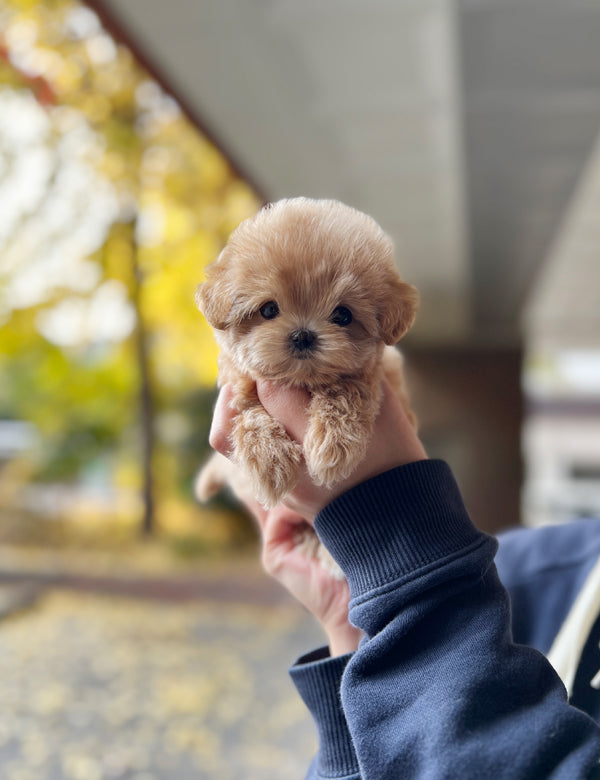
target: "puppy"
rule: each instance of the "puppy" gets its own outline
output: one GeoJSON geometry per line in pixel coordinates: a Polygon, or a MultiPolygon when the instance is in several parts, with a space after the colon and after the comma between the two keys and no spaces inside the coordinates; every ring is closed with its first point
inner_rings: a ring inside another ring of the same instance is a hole
{"type": "Polygon", "coordinates": [[[196,487],[199,499],[206,500],[228,482],[241,500],[252,496],[267,508],[277,505],[295,486],[303,460],[315,484],[330,485],[347,477],[364,457],[381,401],[381,380],[384,372],[405,404],[400,355],[393,347],[414,322],[418,301],[417,289],[403,281],[394,266],[392,241],[372,218],[337,201],[294,198],[271,204],[240,224],[215,262],[206,268],[206,281],[197,289],[196,302],[212,327],[221,349],[219,360],[219,384],[232,383],[237,414],[232,433],[233,465],[216,455],[199,475],[196,487]],[[306,389],[311,397],[307,432],[302,446],[290,438],[281,424],[266,413],[258,399],[255,382],[261,378],[306,389]]]}

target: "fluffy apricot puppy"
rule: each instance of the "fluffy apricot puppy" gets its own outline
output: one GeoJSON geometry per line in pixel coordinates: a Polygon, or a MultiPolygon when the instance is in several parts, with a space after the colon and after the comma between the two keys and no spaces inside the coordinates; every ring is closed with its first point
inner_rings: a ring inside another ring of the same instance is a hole
{"type": "MultiPolygon", "coordinates": [[[[293,487],[303,461],[316,484],[330,485],[347,477],[364,457],[381,399],[381,378],[384,371],[402,397],[401,355],[392,348],[413,323],[419,298],[416,289],[402,280],[394,263],[392,241],[372,218],[337,201],[294,198],[273,203],[239,225],[216,261],[207,268],[205,282],[199,286],[196,299],[221,348],[219,360],[219,385],[233,383],[236,414],[232,438],[232,459],[241,472],[239,493],[251,494],[266,507],[276,506],[293,487]],[[302,446],[292,440],[281,425],[266,413],[258,400],[255,383],[260,378],[304,388],[310,393],[309,426],[302,446]]],[[[196,489],[202,501],[232,479],[232,470],[215,457],[200,475],[196,489]]]]}

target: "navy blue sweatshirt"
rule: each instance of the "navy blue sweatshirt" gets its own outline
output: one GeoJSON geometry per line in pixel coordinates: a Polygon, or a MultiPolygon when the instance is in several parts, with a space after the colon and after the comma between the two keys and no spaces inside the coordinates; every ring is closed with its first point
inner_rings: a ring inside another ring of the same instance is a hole
{"type": "Polygon", "coordinates": [[[513,599],[513,619],[508,591],[501,582],[494,560],[499,543],[472,525],[449,467],[439,461],[422,461],[387,472],[347,492],[324,509],[314,522],[318,535],[345,572],[350,586],[350,620],[366,634],[356,653],[330,659],[326,647],[300,659],[291,670],[292,679],[316,722],[320,749],[309,770],[308,779],[397,780],[404,778],[504,778],[508,780],[595,777],[600,760],[600,730],[593,718],[568,702],[564,685],[544,656],[600,551],[600,524],[589,523],[577,549],[573,549],[577,526],[572,526],[569,545],[556,529],[544,530],[545,544],[533,544],[532,530],[507,534],[498,557],[499,568],[513,599]]]}

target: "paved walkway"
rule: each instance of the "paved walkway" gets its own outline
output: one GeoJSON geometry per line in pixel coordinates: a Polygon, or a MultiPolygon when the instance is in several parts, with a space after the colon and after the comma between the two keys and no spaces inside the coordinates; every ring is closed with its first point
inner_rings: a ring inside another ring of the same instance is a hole
{"type": "Polygon", "coordinates": [[[124,578],[105,577],[12,571],[0,583],[0,616],[3,602],[19,609],[6,609],[0,624],[0,773],[2,780],[284,780],[302,779],[316,745],[312,724],[288,677],[287,667],[297,655],[323,641],[311,618],[262,576],[245,572],[224,576],[124,578]]]}

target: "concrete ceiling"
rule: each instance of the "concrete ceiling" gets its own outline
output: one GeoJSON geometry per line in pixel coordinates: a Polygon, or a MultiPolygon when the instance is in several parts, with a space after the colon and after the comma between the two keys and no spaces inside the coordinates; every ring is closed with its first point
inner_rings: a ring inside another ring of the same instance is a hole
{"type": "Polygon", "coordinates": [[[592,0],[239,0],[92,0],[107,25],[133,47],[144,62],[269,200],[297,194],[336,197],[371,213],[395,239],[400,273],[420,288],[423,302],[413,342],[431,345],[519,346],[525,323],[533,332],[551,308],[556,336],[575,343],[582,333],[600,348],[600,153],[593,154],[600,127],[600,1],[592,0]],[[578,281],[565,286],[571,267],[578,267],[578,281]]]}

